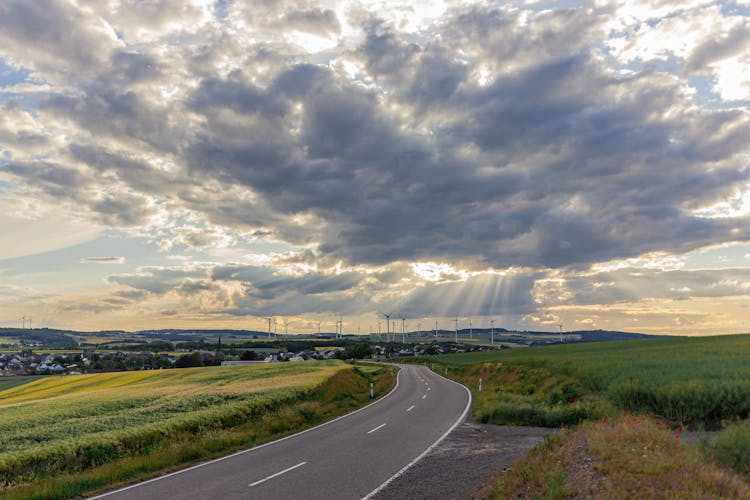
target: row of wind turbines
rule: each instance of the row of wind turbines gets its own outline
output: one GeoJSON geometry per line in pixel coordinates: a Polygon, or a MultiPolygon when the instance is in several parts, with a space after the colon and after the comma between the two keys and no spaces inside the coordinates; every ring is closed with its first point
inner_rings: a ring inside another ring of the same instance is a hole
{"type": "MultiPolygon", "coordinates": [[[[378,314],[382,316],[386,321],[386,341],[390,342],[395,341],[397,335],[396,328],[396,321],[401,318],[402,326],[401,337],[402,343],[405,343],[406,333],[406,317],[402,315],[396,315],[392,312],[386,313],[378,310],[378,314]],[[393,331],[391,331],[391,323],[393,326],[393,331]]],[[[268,323],[267,333],[269,338],[278,334],[276,317],[272,315],[264,318],[268,323]]],[[[335,322],[335,338],[340,338],[344,335],[343,330],[344,322],[342,313],[335,322]]],[[[457,315],[454,320],[454,342],[458,343],[459,318],[457,315]]],[[[495,344],[495,320],[490,318],[489,322],[491,326],[491,344],[495,344]]],[[[469,338],[473,340],[473,327],[471,318],[468,319],[469,338]]],[[[288,336],[288,321],[285,317],[282,321],[284,328],[284,334],[288,336]]],[[[560,338],[560,342],[564,342],[563,333],[563,323],[557,325],[559,328],[560,338]]],[[[434,337],[438,338],[438,320],[435,319],[434,337]]],[[[378,321],[378,339],[382,338],[381,321],[378,321]]],[[[317,321],[317,333],[321,335],[321,321],[317,321]]],[[[417,331],[421,331],[421,323],[418,323],[417,331]]],[[[370,327],[371,335],[374,333],[370,327]]],[[[360,333],[358,326],[358,334],[360,333]]]]}

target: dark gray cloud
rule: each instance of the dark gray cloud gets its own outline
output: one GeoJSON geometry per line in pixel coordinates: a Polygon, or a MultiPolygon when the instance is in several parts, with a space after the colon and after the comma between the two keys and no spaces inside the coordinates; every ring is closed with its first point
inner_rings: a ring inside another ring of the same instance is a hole
{"type": "Polygon", "coordinates": [[[577,305],[610,304],[637,301],[643,299],[664,299],[677,300],[703,297],[716,298],[750,294],[750,269],[679,270],[665,271],[654,269],[641,269],[627,268],[615,271],[598,273],[592,275],[572,276],[568,277],[562,282],[539,282],[538,289],[546,298],[546,305],[577,305]]]}
{"type": "Polygon", "coordinates": [[[745,150],[749,131],[740,111],[694,112],[675,78],[650,72],[623,78],[606,71],[584,43],[598,28],[598,20],[573,10],[540,15],[532,37],[516,25],[513,15],[497,11],[480,17],[475,10],[447,24],[446,32],[464,34],[465,47],[441,36],[422,47],[377,24],[360,49],[370,73],[389,90],[386,96],[339,80],[329,71],[304,65],[282,71],[266,92],[248,84],[211,82],[197,92],[196,103],[210,98],[209,88],[228,88],[213,100],[220,106],[241,96],[245,104],[231,107],[244,119],[218,122],[209,112],[210,125],[191,149],[190,160],[196,175],[213,172],[265,194],[277,212],[313,214],[323,222],[320,249],[351,262],[377,263],[426,258],[472,261],[496,267],[515,265],[560,267],[635,255],[652,250],[685,251],[719,240],[748,238],[735,221],[700,219],[683,210],[720,200],[748,178],[734,157],[745,150]],[[481,87],[468,76],[483,60],[456,63],[456,49],[482,54],[475,33],[502,31],[498,49],[539,55],[540,61],[524,59],[521,70],[496,74],[491,85],[481,87]],[[295,104],[303,107],[301,121],[288,112],[295,104]],[[676,113],[679,119],[653,119],[660,113],[676,113]],[[299,134],[289,134],[290,123],[298,128],[299,134]],[[566,35],[574,31],[585,33],[583,38],[566,35]],[[715,123],[722,122],[724,131],[717,134],[715,123]]]}
{"type": "Polygon", "coordinates": [[[106,257],[88,257],[80,259],[81,263],[106,264],[121,264],[125,262],[125,258],[121,256],[108,256],[106,257]]]}
{"type": "Polygon", "coordinates": [[[341,30],[341,26],[335,12],[329,9],[312,9],[310,10],[287,12],[280,24],[285,27],[295,29],[317,35],[326,36],[339,34],[341,30]]]}
{"type": "MultiPolygon", "coordinates": [[[[551,269],[586,270],[591,264],[653,252],[684,252],[718,243],[750,240],[747,216],[702,218],[692,211],[725,200],[748,184],[750,122],[746,108],[716,109],[701,107],[686,90],[685,76],[645,67],[623,71],[602,47],[612,8],[530,10],[475,5],[456,8],[428,29],[407,34],[371,13],[347,20],[360,22],[362,43],[309,57],[283,38],[290,30],[337,37],[344,26],[334,13],[306,2],[231,2],[222,16],[193,9],[176,10],[121,1],[97,9],[100,20],[74,6],[58,3],[29,4],[11,1],[0,8],[0,54],[13,53],[20,66],[66,74],[66,83],[42,99],[34,115],[50,130],[18,129],[0,121],[0,139],[16,149],[24,133],[34,145],[57,144],[47,155],[32,154],[0,164],[3,173],[41,196],[62,202],[112,227],[139,227],[160,209],[178,218],[189,212],[195,227],[165,230],[176,245],[218,247],[223,234],[274,239],[315,249],[276,264],[312,263],[328,270],[289,275],[265,266],[214,266],[188,271],[144,270],[141,274],[112,276],[111,283],[154,294],[223,293],[219,304],[236,314],[296,313],[315,310],[356,312],[383,305],[419,316],[454,294],[468,299],[445,306],[447,314],[526,313],[534,309],[533,284],[551,269]],[[447,262],[466,269],[543,269],[504,277],[492,274],[437,284],[387,298],[381,290],[399,283],[410,261],[447,262]],[[332,272],[338,261],[348,270],[359,264],[385,266],[379,272],[332,272]],[[176,20],[194,19],[196,27],[167,28],[176,20]],[[29,42],[46,23],[50,25],[36,48],[29,42]],[[356,63],[355,79],[342,70],[356,63]],[[70,69],[61,70],[55,58],[66,61],[70,69]],[[72,25],[82,28],[66,38],[72,25]]],[[[686,62],[687,72],[699,72],[747,46],[745,26],[696,47],[686,62]]],[[[661,296],[680,297],[670,290],[741,291],[736,287],[700,288],[694,280],[714,283],[707,274],[658,275],[661,296]]],[[[628,287],[599,287],[587,296],[588,277],[568,283],[577,302],[632,300],[628,287]]],[[[610,281],[646,286],[626,273],[614,273],[610,281]]]]}
{"type": "Polygon", "coordinates": [[[148,267],[139,270],[138,274],[125,274],[115,275],[108,277],[108,281],[113,284],[125,285],[139,291],[160,295],[175,290],[187,282],[204,279],[207,275],[206,269],[202,268],[188,269],[178,268],[148,267]]]}
{"type": "Polygon", "coordinates": [[[744,23],[735,27],[723,36],[710,38],[693,49],[687,60],[685,68],[687,72],[696,73],[705,72],[711,64],[746,52],[750,46],[750,26],[744,23]]]}
{"type": "Polygon", "coordinates": [[[108,58],[108,53],[118,46],[113,33],[95,16],[90,16],[74,3],[49,0],[30,2],[19,0],[9,0],[0,3],[0,55],[21,66],[42,71],[78,76],[96,71],[97,66],[108,58]]]}

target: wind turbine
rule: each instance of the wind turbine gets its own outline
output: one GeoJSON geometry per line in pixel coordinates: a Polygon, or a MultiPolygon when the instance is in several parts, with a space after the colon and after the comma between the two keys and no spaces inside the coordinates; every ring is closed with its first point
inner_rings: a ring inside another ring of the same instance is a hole
{"type": "Polygon", "coordinates": [[[494,319],[490,319],[491,329],[491,344],[494,345],[494,319]]]}
{"type": "Polygon", "coordinates": [[[472,339],[472,323],[470,318],[468,321],[469,327],[470,339],[472,339]]]}
{"type": "Polygon", "coordinates": [[[22,329],[25,329],[25,323],[26,317],[24,314],[21,319],[22,319],[22,329]]]}
{"type": "Polygon", "coordinates": [[[557,326],[559,327],[560,335],[560,342],[562,343],[564,342],[563,337],[563,324],[561,323],[557,326]]]}
{"type": "Polygon", "coordinates": [[[379,319],[377,322],[378,330],[378,340],[380,340],[382,339],[381,332],[381,327],[382,323],[379,319]]]}
{"type": "Polygon", "coordinates": [[[268,322],[268,338],[272,337],[271,336],[271,324],[273,320],[274,322],[274,317],[272,316],[270,316],[266,318],[268,322]]]}
{"type": "Polygon", "coordinates": [[[457,343],[458,343],[458,317],[456,317],[455,320],[455,331],[454,342],[457,343]]]}
{"type": "Polygon", "coordinates": [[[285,332],[284,330],[285,336],[288,335],[288,319],[286,318],[285,317],[283,321],[285,332]]]}
{"type": "Polygon", "coordinates": [[[386,337],[388,342],[390,342],[390,318],[393,313],[388,313],[380,312],[378,313],[382,315],[385,317],[387,324],[387,333],[386,337]]]}
{"type": "Polygon", "coordinates": [[[439,320],[435,319],[435,339],[439,338],[438,337],[438,321],[439,320]]]}
{"type": "Polygon", "coordinates": [[[407,319],[403,316],[399,316],[402,320],[402,343],[405,343],[405,321],[407,319]]]}

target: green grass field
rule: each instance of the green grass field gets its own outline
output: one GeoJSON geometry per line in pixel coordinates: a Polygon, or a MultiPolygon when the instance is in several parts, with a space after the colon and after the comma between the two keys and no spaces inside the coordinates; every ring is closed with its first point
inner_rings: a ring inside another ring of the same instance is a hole
{"type": "Polygon", "coordinates": [[[514,466],[495,492],[497,498],[516,497],[563,498],[576,495],[627,498],[650,496],[653,491],[672,492],[664,497],[702,497],[746,496],[749,490],[745,480],[750,476],[750,335],[683,338],[659,338],[618,342],[588,343],[412,358],[469,386],[473,395],[472,418],[489,423],[573,428],[552,444],[546,443],[526,460],[514,466]],[[719,430],[714,442],[704,442],[701,448],[681,448],[680,431],[719,430]],[[744,475],[744,479],[721,472],[722,467],[744,475]],[[579,465],[585,462],[597,465],[585,471],[579,465]],[[694,472],[705,468],[706,474],[694,472]],[[479,391],[480,377],[484,387],[479,391]]]}
{"type": "Polygon", "coordinates": [[[195,441],[199,436],[245,424],[307,394],[343,370],[352,371],[344,363],[334,361],[317,363],[287,363],[96,374],[71,377],[44,377],[0,391],[0,497],[16,485],[68,473],[76,473],[100,466],[111,461],[148,453],[163,443],[175,441],[195,441]]]}
{"type": "Polygon", "coordinates": [[[479,377],[480,366],[487,372],[494,365],[497,370],[530,379],[525,386],[515,391],[529,395],[542,385],[551,381],[549,376],[566,381],[571,399],[577,399],[573,393],[599,395],[616,407],[626,411],[650,413],[685,424],[715,426],[727,420],[748,418],[750,408],[750,335],[690,338],[664,338],[618,342],[589,343],[553,346],[528,349],[481,352],[430,357],[427,361],[450,365],[469,376],[479,377]]]}

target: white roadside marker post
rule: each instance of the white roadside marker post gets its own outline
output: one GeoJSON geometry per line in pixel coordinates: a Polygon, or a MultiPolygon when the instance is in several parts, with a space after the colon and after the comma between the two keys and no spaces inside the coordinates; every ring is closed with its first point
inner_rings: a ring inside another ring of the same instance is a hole
{"type": "Polygon", "coordinates": [[[371,399],[374,398],[374,393],[373,391],[374,383],[371,382],[370,385],[370,395],[371,399]]]}
{"type": "Polygon", "coordinates": [[[482,378],[479,378],[479,392],[482,392],[482,378]]]}

